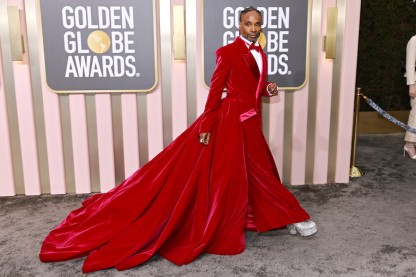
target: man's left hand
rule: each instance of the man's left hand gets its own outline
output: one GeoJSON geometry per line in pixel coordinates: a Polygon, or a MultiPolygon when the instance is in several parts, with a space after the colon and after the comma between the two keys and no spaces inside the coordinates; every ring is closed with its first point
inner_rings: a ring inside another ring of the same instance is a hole
{"type": "Polygon", "coordinates": [[[270,83],[267,87],[267,91],[269,92],[271,96],[277,96],[278,94],[278,87],[276,83],[270,83]]]}

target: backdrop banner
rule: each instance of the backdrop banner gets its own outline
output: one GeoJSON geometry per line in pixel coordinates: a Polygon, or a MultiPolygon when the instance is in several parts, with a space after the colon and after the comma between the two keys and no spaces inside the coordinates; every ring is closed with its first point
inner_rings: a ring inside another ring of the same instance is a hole
{"type": "Polygon", "coordinates": [[[156,54],[154,8],[154,0],[122,0],[39,0],[44,48],[44,60],[46,83],[51,90],[57,92],[143,92],[152,90],[157,85],[156,64],[156,54]]]}
{"type": "MultiPolygon", "coordinates": [[[[262,26],[263,33],[259,39],[268,57],[268,80],[279,84],[280,89],[296,89],[301,87],[306,84],[307,78],[307,65],[309,9],[309,0],[256,0],[254,5],[262,14],[263,19],[262,26]]],[[[239,34],[239,13],[246,7],[252,5],[254,6],[253,1],[241,0],[205,0],[203,4],[203,20],[204,72],[203,76],[205,85],[209,86],[211,76],[215,68],[215,50],[234,41],[239,34]]]]}

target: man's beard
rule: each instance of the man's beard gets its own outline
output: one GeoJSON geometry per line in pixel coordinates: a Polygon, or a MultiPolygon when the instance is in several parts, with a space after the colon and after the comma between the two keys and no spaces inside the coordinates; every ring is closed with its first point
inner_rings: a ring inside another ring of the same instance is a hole
{"type": "Polygon", "coordinates": [[[252,43],[256,42],[260,35],[260,33],[259,33],[257,34],[256,35],[256,36],[254,40],[251,40],[250,37],[251,34],[247,34],[245,38],[249,41],[254,42],[252,43]]]}

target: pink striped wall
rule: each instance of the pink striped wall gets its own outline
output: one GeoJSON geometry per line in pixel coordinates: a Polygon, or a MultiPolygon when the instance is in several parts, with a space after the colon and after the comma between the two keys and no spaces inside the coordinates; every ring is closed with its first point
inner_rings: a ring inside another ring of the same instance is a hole
{"type": "MultiPolygon", "coordinates": [[[[167,109],[163,105],[163,93],[171,93],[171,110],[170,119],[172,138],[176,138],[187,126],[187,93],[196,93],[196,108],[198,116],[203,110],[208,92],[202,81],[202,55],[201,32],[197,31],[196,50],[196,92],[187,89],[187,62],[170,59],[170,89],[163,88],[161,62],[164,57],[159,48],[158,57],[158,85],[153,91],[145,95],[129,94],[114,95],[107,94],[85,95],[81,94],[59,95],[50,91],[44,83],[43,69],[38,71],[41,81],[39,89],[32,86],[36,63],[27,52],[23,62],[12,62],[5,51],[0,52],[0,154],[0,196],[21,194],[32,195],[47,193],[51,194],[105,192],[111,189],[163,149],[163,140],[167,133],[162,118],[167,109]],[[35,99],[38,95],[43,107],[43,114],[36,114],[35,109],[40,107],[35,99]],[[17,153],[11,145],[12,140],[17,140],[21,155],[16,157],[17,153]],[[13,120],[11,109],[17,112],[17,124],[13,120]],[[46,152],[47,166],[41,158],[42,151],[46,152]],[[19,137],[14,136],[13,129],[18,128],[19,137]],[[10,101],[9,95],[14,95],[16,104],[10,101]],[[37,125],[37,121],[43,122],[44,130],[37,125]],[[10,67],[13,71],[12,77],[7,71],[10,67]],[[40,139],[39,133],[43,134],[45,139],[40,139]]],[[[356,67],[356,61],[353,57],[357,57],[360,1],[334,0],[311,0],[311,10],[316,9],[310,23],[311,34],[316,31],[320,39],[311,40],[318,51],[308,53],[312,65],[316,65],[317,71],[309,72],[312,79],[299,91],[282,91],[279,96],[264,104],[268,112],[265,117],[266,136],[284,182],[291,185],[322,184],[331,182],[348,183],[352,117],[356,67]],[[326,8],[338,6],[344,18],[336,60],[326,60],[321,46],[322,36],[326,34],[326,8]],[[316,105],[312,106],[316,119],[312,123],[308,115],[311,99],[316,99],[316,105]],[[335,105],[339,108],[336,118],[331,118],[334,114],[330,108],[335,105]],[[312,147],[313,158],[309,162],[307,149],[312,147]],[[332,96],[339,85],[339,101],[332,96]],[[310,182],[308,172],[313,172],[310,182]],[[333,137],[336,145],[330,145],[333,137]],[[314,130],[310,133],[308,127],[314,130]]],[[[31,46],[25,23],[33,16],[38,17],[37,11],[32,9],[32,0],[1,0],[0,10],[7,5],[18,6],[21,11],[25,48],[29,51],[31,46]]],[[[182,0],[170,1],[156,0],[158,27],[158,46],[161,44],[159,13],[161,5],[186,5],[194,0],[182,0]]],[[[41,28],[37,24],[36,45],[42,50],[41,28]]],[[[197,16],[199,20],[201,11],[201,1],[196,1],[197,16]]],[[[42,51],[38,51],[37,57],[40,62],[43,58],[42,51]]],[[[197,20],[197,30],[201,30],[201,22],[197,20]]]]}

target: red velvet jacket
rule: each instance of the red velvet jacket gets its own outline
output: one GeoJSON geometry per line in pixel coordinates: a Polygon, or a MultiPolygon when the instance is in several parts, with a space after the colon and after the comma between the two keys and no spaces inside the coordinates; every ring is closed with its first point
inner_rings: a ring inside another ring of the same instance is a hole
{"type": "Polygon", "coordinates": [[[216,52],[216,67],[211,80],[211,85],[204,112],[202,116],[202,123],[200,129],[200,133],[210,133],[212,130],[222,103],[221,94],[226,87],[228,101],[237,101],[241,111],[240,120],[243,121],[248,119],[255,115],[261,116],[261,96],[270,96],[266,89],[269,83],[266,82],[267,72],[267,61],[265,53],[261,50],[262,60],[262,74],[259,73],[258,67],[256,61],[243,40],[238,36],[233,43],[219,48],[216,52]]]}

